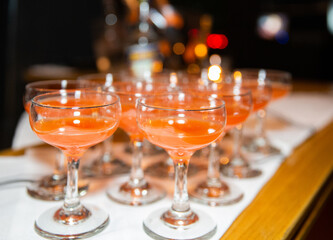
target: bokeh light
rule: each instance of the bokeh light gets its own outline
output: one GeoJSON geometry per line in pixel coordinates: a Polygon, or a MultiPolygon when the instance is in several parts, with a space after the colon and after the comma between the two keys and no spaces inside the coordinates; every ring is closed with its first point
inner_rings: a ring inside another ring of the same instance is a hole
{"type": "Polygon", "coordinates": [[[213,65],[221,65],[222,60],[220,56],[217,54],[212,54],[209,59],[210,64],[213,65]]]}
{"type": "Polygon", "coordinates": [[[208,76],[209,80],[216,82],[221,81],[222,72],[222,68],[218,65],[213,65],[208,68],[208,76]]]}
{"type": "Polygon", "coordinates": [[[185,51],[185,47],[183,43],[179,42],[178,42],[174,44],[173,47],[173,52],[177,55],[182,55],[185,51]]]}
{"type": "Polygon", "coordinates": [[[242,75],[240,71],[235,71],[233,75],[234,79],[236,84],[240,84],[242,80],[242,75]]]}
{"type": "Polygon", "coordinates": [[[195,54],[198,58],[203,58],[207,56],[208,49],[207,48],[205,44],[201,43],[200,43],[196,45],[194,50],[195,54]]]}
{"type": "Polygon", "coordinates": [[[187,72],[190,74],[195,74],[200,73],[200,68],[198,64],[192,63],[193,64],[189,64],[187,68],[187,72]]]}
{"type": "Polygon", "coordinates": [[[257,25],[257,30],[260,37],[267,40],[271,40],[275,39],[278,43],[282,44],[286,44],[287,43],[289,39],[289,35],[287,31],[288,25],[288,19],[284,14],[276,13],[273,13],[269,14],[263,15],[258,18],[257,25]]]}
{"type": "Polygon", "coordinates": [[[333,34],[333,2],[332,0],[329,4],[328,8],[327,9],[327,18],[326,23],[327,21],[327,27],[330,33],[333,34]]]}
{"type": "Polygon", "coordinates": [[[111,26],[117,23],[117,19],[118,20],[116,15],[112,13],[111,13],[107,15],[106,14],[105,20],[106,24],[110,26],[111,26]]]}
{"type": "Polygon", "coordinates": [[[288,32],[284,31],[280,31],[275,37],[276,41],[281,44],[286,44],[289,40],[289,36],[288,32]]]}
{"type": "Polygon", "coordinates": [[[110,69],[111,65],[111,64],[110,60],[106,57],[102,56],[104,57],[99,57],[96,62],[96,65],[99,71],[102,72],[106,72],[110,69]]]}
{"type": "Polygon", "coordinates": [[[212,48],[213,49],[223,49],[227,47],[228,43],[228,38],[223,34],[209,34],[207,38],[207,43],[208,47],[212,48]]]}

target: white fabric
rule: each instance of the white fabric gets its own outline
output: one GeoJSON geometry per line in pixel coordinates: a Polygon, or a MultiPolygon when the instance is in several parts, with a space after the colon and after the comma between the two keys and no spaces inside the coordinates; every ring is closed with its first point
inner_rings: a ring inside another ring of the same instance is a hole
{"type": "Polygon", "coordinates": [[[32,130],[29,123],[29,115],[25,112],[23,112],[18,122],[14,135],[12,143],[12,149],[16,150],[19,149],[43,143],[41,139],[37,137],[37,136],[32,130]]]}
{"type": "MultiPolygon", "coordinates": [[[[285,154],[290,154],[294,148],[300,144],[312,134],[326,125],[333,119],[333,96],[314,94],[293,94],[288,97],[271,105],[268,112],[268,123],[273,116],[284,116],[288,120],[274,119],[280,122],[276,128],[272,130],[268,124],[268,135],[272,142],[283,150],[285,154]]],[[[105,230],[90,239],[97,240],[116,239],[120,240],[143,239],[151,239],[145,233],[142,226],[143,219],[154,210],[164,207],[170,207],[172,199],[173,180],[150,179],[166,187],[169,193],[167,198],[150,205],[138,207],[125,206],[109,200],[105,193],[105,187],[101,188],[105,184],[112,184],[112,179],[106,180],[92,180],[89,193],[81,199],[83,203],[89,203],[95,204],[109,213],[110,223],[105,230]]],[[[50,202],[33,199],[27,195],[23,184],[0,186],[0,240],[12,240],[21,239],[30,240],[43,239],[34,232],[34,221],[44,211],[55,206],[60,206],[62,202],[50,202]]],[[[240,180],[236,179],[228,179],[224,177],[225,181],[233,183],[243,190],[244,198],[239,202],[230,206],[211,207],[191,202],[192,210],[199,209],[209,214],[218,224],[217,232],[212,239],[219,239],[243,210],[248,206],[268,180],[272,177],[283,161],[283,157],[277,156],[265,162],[254,167],[261,169],[263,173],[260,177],[240,180]]],[[[9,178],[28,177],[49,173],[52,169],[54,159],[49,159],[50,155],[56,157],[56,149],[38,149],[28,150],[24,156],[14,157],[0,157],[0,182],[9,178]]],[[[32,143],[31,136],[26,135],[27,130],[21,124],[17,132],[13,146],[19,148],[28,144],[32,143]]],[[[206,172],[202,172],[194,178],[189,178],[189,187],[199,176],[205,176],[206,172]]],[[[86,163],[84,158],[82,164],[86,163]]]]}

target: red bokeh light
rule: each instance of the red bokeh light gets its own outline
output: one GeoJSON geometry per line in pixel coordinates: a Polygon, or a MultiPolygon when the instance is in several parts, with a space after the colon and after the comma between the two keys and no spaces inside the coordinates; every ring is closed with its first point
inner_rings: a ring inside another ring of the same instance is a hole
{"type": "Polygon", "coordinates": [[[223,34],[209,34],[207,38],[207,43],[208,47],[215,49],[223,49],[227,47],[228,43],[228,38],[223,34]]]}
{"type": "Polygon", "coordinates": [[[194,38],[192,37],[197,37],[199,31],[197,30],[199,29],[190,29],[188,32],[189,37],[194,38]]]}

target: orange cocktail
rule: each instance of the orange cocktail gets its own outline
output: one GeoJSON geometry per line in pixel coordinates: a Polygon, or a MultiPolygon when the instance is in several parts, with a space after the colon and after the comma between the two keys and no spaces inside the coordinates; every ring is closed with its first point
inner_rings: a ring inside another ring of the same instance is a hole
{"type": "Polygon", "coordinates": [[[147,139],[152,143],[167,150],[171,154],[174,161],[180,162],[184,160],[184,156],[190,156],[195,151],[204,147],[221,136],[223,129],[220,122],[215,122],[198,119],[171,117],[166,117],[168,118],[154,119],[142,124],[141,128],[144,132],[147,139]]]}
{"type": "Polygon", "coordinates": [[[189,160],[195,151],[206,146],[220,138],[224,131],[226,116],[225,106],[222,100],[202,96],[200,97],[186,93],[176,93],[162,96],[143,97],[138,100],[137,113],[137,119],[139,127],[144,133],[148,141],[165,149],[174,162],[175,172],[175,186],[173,203],[170,210],[158,210],[150,214],[144,221],[144,228],[147,234],[155,238],[157,236],[164,239],[196,239],[207,238],[215,232],[216,226],[215,222],[203,212],[194,212],[190,209],[187,188],[187,176],[189,160]]]}
{"type": "MultiPolygon", "coordinates": [[[[102,116],[98,114],[96,109],[93,108],[81,109],[75,113],[75,110],[71,109],[64,109],[61,111],[55,111],[49,108],[35,106],[36,112],[46,118],[36,121],[33,128],[36,134],[44,141],[63,150],[68,154],[74,155],[83,153],[83,151],[112,135],[118,126],[118,120],[114,118],[110,117],[106,114],[102,116]]],[[[105,102],[98,99],[66,99],[66,102],[62,103],[61,99],[42,101],[43,106],[60,106],[66,108],[71,107],[75,108],[77,106],[83,107],[88,106],[96,106],[101,105],[105,102]]]]}
{"type": "MultiPolygon", "coordinates": [[[[243,195],[242,191],[235,186],[230,186],[221,179],[220,172],[220,158],[216,149],[218,145],[217,142],[221,139],[217,139],[217,141],[212,143],[209,147],[208,165],[207,178],[190,191],[190,194],[193,200],[213,206],[222,205],[228,205],[237,202],[242,199],[243,195]]],[[[238,125],[242,124],[249,116],[252,110],[252,95],[250,89],[245,88],[235,84],[229,84],[225,83],[221,84],[212,83],[205,86],[200,85],[191,90],[191,91],[203,96],[217,98],[224,100],[226,107],[227,117],[225,133],[238,125]]],[[[233,152],[237,153],[238,149],[236,144],[233,152]]]]}
{"type": "Polygon", "coordinates": [[[264,83],[262,84],[255,79],[253,78],[244,78],[242,84],[242,86],[250,89],[252,93],[253,105],[253,112],[255,112],[266,107],[271,99],[272,91],[271,85],[268,83],[264,83]]]}
{"type": "Polygon", "coordinates": [[[165,190],[157,185],[148,183],[144,177],[144,173],[141,164],[142,157],[143,155],[142,150],[144,138],[142,131],[138,128],[136,118],[136,102],[139,97],[146,96],[151,96],[165,94],[169,91],[169,83],[154,83],[135,81],[122,81],[118,82],[114,82],[108,90],[115,93],[120,97],[122,108],[122,114],[119,127],[125,131],[129,135],[131,144],[133,151],[131,170],[130,178],[119,186],[116,184],[107,189],[107,194],[111,199],[124,204],[133,205],[144,205],[158,200],[165,196],[165,190]]]}
{"type": "Polygon", "coordinates": [[[137,125],[136,120],[136,114],[135,101],[129,102],[124,101],[126,102],[122,104],[122,116],[120,121],[120,125],[119,127],[123,129],[129,135],[132,140],[132,141],[137,140],[143,141],[144,137],[143,133],[140,131],[137,125]]]}
{"type": "MultiPolygon", "coordinates": [[[[29,195],[35,198],[46,200],[59,200],[63,199],[65,195],[66,179],[66,170],[65,165],[64,158],[61,153],[56,158],[55,167],[52,174],[44,176],[37,181],[32,183],[27,186],[27,191],[29,195]]],[[[64,90],[75,89],[89,89],[93,90],[98,89],[99,85],[95,83],[81,82],[74,80],[45,80],[30,83],[25,86],[25,91],[23,99],[24,107],[27,114],[29,114],[30,109],[31,105],[31,101],[34,97],[42,94],[64,90]]],[[[86,194],[88,187],[88,181],[81,181],[79,189],[81,195],[86,194]]]]}
{"type": "Polygon", "coordinates": [[[95,207],[85,207],[80,203],[78,191],[78,175],[79,159],[89,147],[98,143],[106,139],[118,128],[121,111],[119,97],[111,93],[103,92],[81,90],[64,90],[57,92],[42,94],[33,98],[29,114],[30,125],[35,133],[44,141],[62,150],[66,157],[68,162],[66,195],[63,206],[58,209],[51,209],[45,212],[41,217],[36,220],[35,229],[40,236],[51,238],[69,238],[86,237],[91,236],[102,230],[107,224],[109,220],[108,215],[103,211],[95,207]]]}
{"type": "MultiPolygon", "coordinates": [[[[287,72],[277,70],[253,69],[244,69],[240,70],[243,79],[248,83],[251,78],[251,82],[257,82],[257,87],[255,91],[257,91],[265,85],[269,85],[271,88],[271,97],[269,101],[274,101],[278,99],[282,98],[289,94],[291,90],[291,75],[287,72]]],[[[273,146],[272,145],[266,136],[265,129],[265,119],[267,114],[265,109],[270,102],[266,102],[260,106],[255,106],[254,110],[257,116],[256,127],[256,132],[254,137],[247,138],[244,145],[244,149],[252,155],[252,161],[260,161],[264,159],[269,156],[280,154],[280,150],[273,146]]],[[[255,96],[254,99],[255,102],[255,96]]]]}
{"type": "Polygon", "coordinates": [[[282,98],[286,96],[290,93],[291,89],[291,85],[289,84],[284,83],[272,82],[272,101],[282,98]]]}

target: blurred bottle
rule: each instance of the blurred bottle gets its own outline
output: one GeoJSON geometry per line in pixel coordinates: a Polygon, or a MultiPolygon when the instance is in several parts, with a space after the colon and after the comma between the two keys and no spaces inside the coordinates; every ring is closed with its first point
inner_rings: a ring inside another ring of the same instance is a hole
{"type": "Polygon", "coordinates": [[[163,68],[163,64],[160,57],[158,42],[158,36],[149,22],[149,18],[150,6],[148,0],[138,0],[139,6],[139,19],[138,23],[134,27],[134,29],[130,29],[130,35],[128,41],[127,53],[129,64],[130,69],[133,75],[142,78],[146,78],[150,76],[155,72],[160,72],[163,68]]]}
{"type": "Polygon", "coordinates": [[[99,72],[104,72],[117,71],[122,68],[125,62],[125,51],[124,36],[126,35],[125,28],[125,23],[124,19],[125,13],[125,7],[121,1],[115,0],[103,0],[103,13],[100,18],[96,20],[93,26],[94,40],[94,49],[96,60],[96,66],[99,72]]]}

